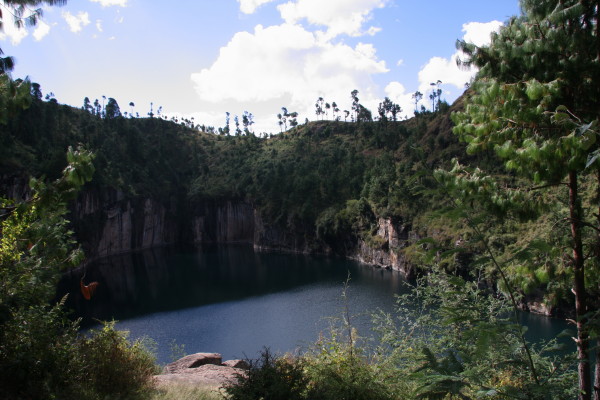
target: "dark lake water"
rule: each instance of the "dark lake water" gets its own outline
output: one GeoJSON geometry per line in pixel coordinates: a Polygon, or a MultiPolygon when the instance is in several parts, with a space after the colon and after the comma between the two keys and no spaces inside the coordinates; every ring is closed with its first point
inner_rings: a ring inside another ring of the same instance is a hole
{"type": "MultiPolygon", "coordinates": [[[[100,321],[117,320],[117,329],[130,331],[131,338],[146,336],[156,341],[158,361],[163,364],[171,361],[173,343],[184,347],[186,353],[203,352],[219,352],[226,359],[253,357],[265,346],[278,353],[305,349],[317,340],[321,332],[327,332],[332,318],[340,318],[347,305],[359,334],[369,336],[371,324],[371,313],[379,309],[388,312],[394,311],[395,295],[409,290],[400,273],[375,268],[347,260],[323,257],[272,253],[254,253],[252,246],[222,245],[190,250],[159,249],[104,259],[86,267],[86,282],[97,281],[101,283],[91,301],[83,300],[78,288],[81,272],[72,272],[62,281],[60,290],[71,294],[67,305],[83,318],[83,327],[94,327],[100,321]],[[342,298],[344,283],[350,275],[346,303],[342,298]]],[[[530,338],[551,338],[567,327],[563,321],[533,315],[523,314],[530,338]]]]}

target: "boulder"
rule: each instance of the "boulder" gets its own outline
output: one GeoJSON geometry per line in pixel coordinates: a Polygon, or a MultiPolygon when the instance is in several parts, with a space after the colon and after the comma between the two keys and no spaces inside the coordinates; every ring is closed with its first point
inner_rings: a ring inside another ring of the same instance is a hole
{"type": "Polygon", "coordinates": [[[222,358],[221,354],[217,353],[196,353],[184,357],[165,366],[164,370],[164,374],[174,374],[183,372],[189,369],[195,369],[201,366],[209,364],[220,366],[222,362],[222,358]]]}
{"type": "Polygon", "coordinates": [[[180,384],[218,388],[235,381],[237,376],[246,373],[243,369],[220,365],[206,364],[198,367],[185,369],[177,373],[172,373],[154,376],[155,383],[159,386],[173,384],[173,383],[180,384]]]}
{"type": "Polygon", "coordinates": [[[247,361],[239,359],[235,359],[237,360],[229,360],[222,363],[223,366],[231,367],[240,369],[247,370],[251,367],[250,366],[247,361]]]}

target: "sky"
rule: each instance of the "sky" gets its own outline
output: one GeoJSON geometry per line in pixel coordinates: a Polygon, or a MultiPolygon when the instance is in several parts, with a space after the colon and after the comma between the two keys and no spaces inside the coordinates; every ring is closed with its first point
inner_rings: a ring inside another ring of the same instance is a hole
{"type": "Polygon", "coordinates": [[[490,34],[519,11],[518,0],[182,0],[174,2],[147,0],[71,0],[61,7],[44,7],[42,20],[34,27],[16,29],[0,0],[4,18],[0,41],[3,52],[17,59],[12,78],[29,77],[40,84],[44,95],[53,92],[59,103],[82,107],[84,97],[102,100],[102,96],[116,98],[121,110],[146,116],[153,102],[154,113],[161,106],[164,115],[191,118],[197,123],[219,127],[225,126],[225,112],[241,116],[245,110],[254,116],[253,132],[279,133],[277,115],[283,107],[299,113],[298,121],[316,120],[315,104],[319,96],[343,110],[351,107],[351,90],[358,90],[360,102],[376,115],[378,105],[386,96],[403,108],[401,116],[412,117],[415,105],[411,95],[418,90],[424,94],[422,104],[430,108],[431,83],[441,80],[442,98],[451,103],[462,93],[476,71],[458,69],[455,59],[461,56],[454,45],[459,38],[480,45],[488,44],[490,34]]]}

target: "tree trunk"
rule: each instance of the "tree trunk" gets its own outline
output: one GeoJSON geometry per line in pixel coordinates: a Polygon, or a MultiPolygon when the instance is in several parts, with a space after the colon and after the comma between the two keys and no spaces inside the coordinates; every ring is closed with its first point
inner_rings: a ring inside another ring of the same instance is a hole
{"type": "MultiPolygon", "coordinates": [[[[594,400],[600,400],[600,339],[596,339],[595,366],[594,380],[593,395],[594,400]]],[[[594,254],[596,258],[600,259],[600,231],[598,231],[596,235],[596,245],[594,250],[594,254]]],[[[596,193],[596,201],[600,201],[600,170],[597,170],[596,173],[597,184],[596,193]]],[[[600,228],[600,206],[597,215],[597,228],[600,228]]]]}
{"type": "Polygon", "coordinates": [[[579,388],[580,392],[578,398],[580,400],[591,400],[590,364],[588,351],[589,345],[589,338],[586,315],[587,311],[585,281],[584,258],[581,231],[582,211],[580,201],[578,197],[578,190],[577,173],[574,171],[569,171],[569,206],[573,253],[574,286],[576,319],[577,329],[577,337],[576,341],[577,349],[579,388]]]}
{"type": "Polygon", "coordinates": [[[596,340],[596,345],[597,349],[595,355],[596,360],[595,363],[594,386],[593,390],[594,394],[593,396],[594,400],[600,400],[600,340],[596,340]]]}

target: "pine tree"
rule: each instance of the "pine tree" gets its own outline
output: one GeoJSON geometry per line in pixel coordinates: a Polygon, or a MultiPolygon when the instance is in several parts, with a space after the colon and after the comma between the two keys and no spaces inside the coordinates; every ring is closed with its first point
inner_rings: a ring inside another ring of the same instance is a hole
{"type": "Polygon", "coordinates": [[[585,217],[579,191],[579,181],[583,173],[597,169],[597,161],[587,162],[591,151],[595,150],[596,134],[587,122],[596,121],[599,116],[598,102],[600,98],[600,72],[599,3],[587,0],[521,0],[522,16],[513,18],[496,34],[492,34],[490,46],[479,47],[463,42],[457,43],[468,57],[462,64],[481,68],[472,87],[474,95],[468,100],[465,112],[454,115],[456,133],[467,142],[469,152],[492,148],[504,160],[507,168],[542,185],[566,185],[568,194],[565,200],[569,207],[568,224],[572,254],[566,254],[572,271],[577,331],[577,348],[580,400],[591,399],[588,316],[591,311],[586,284],[586,260],[583,242],[585,217]]]}

